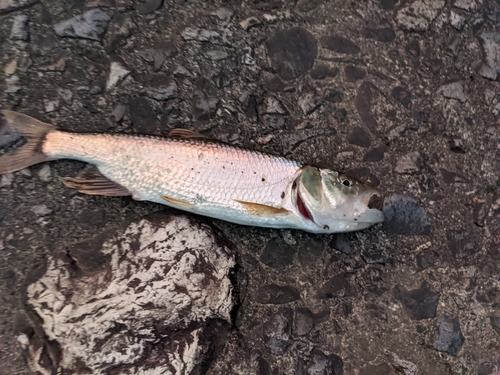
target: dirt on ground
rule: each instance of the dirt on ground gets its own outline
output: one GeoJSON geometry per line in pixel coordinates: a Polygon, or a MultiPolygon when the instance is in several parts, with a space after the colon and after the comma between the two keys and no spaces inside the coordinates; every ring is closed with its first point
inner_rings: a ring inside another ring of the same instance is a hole
{"type": "MultiPolygon", "coordinates": [[[[191,0],[0,0],[0,108],[19,111],[68,131],[166,135],[174,128],[187,128],[231,144],[284,156],[309,164],[345,172],[382,190],[385,222],[360,232],[334,235],[314,235],[299,231],[245,227],[191,215],[191,219],[209,226],[231,249],[238,263],[231,276],[236,299],[229,331],[218,348],[205,355],[196,373],[205,374],[383,375],[500,374],[500,2],[493,0],[280,0],[275,1],[241,0],[201,1],[191,0]]],[[[64,187],[60,178],[77,175],[85,164],[61,159],[0,177],[0,375],[28,375],[34,353],[27,350],[22,316],[37,316],[28,306],[26,291],[32,272],[53,256],[69,253],[74,244],[91,242],[103,232],[166,208],[125,198],[82,195],[64,187]]],[[[47,375],[59,366],[57,357],[46,363],[47,375]]],[[[80,374],[77,369],[66,369],[64,374],[80,374]]]]}

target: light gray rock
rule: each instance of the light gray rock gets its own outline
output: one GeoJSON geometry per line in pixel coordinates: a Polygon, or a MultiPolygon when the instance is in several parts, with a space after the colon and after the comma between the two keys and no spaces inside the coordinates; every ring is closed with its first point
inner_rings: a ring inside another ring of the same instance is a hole
{"type": "Polygon", "coordinates": [[[208,57],[213,60],[222,60],[227,58],[228,57],[228,53],[226,51],[222,50],[208,50],[207,53],[208,57]]]}
{"type": "Polygon", "coordinates": [[[270,96],[266,98],[265,114],[271,114],[288,115],[289,111],[279,99],[273,96],[270,96]]]}
{"type": "Polygon", "coordinates": [[[446,98],[451,99],[455,99],[462,103],[466,101],[467,99],[466,95],[465,94],[463,85],[461,82],[455,81],[457,82],[452,82],[441,86],[438,90],[438,92],[446,98]]]}
{"type": "Polygon", "coordinates": [[[422,163],[422,159],[420,153],[417,151],[405,155],[401,157],[398,161],[394,170],[396,173],[405,174],[411,174],[420,171],[422,163]]]}
{"type": "MultiPolygon", "coordinates": [[[[83,367],[96,374],[111,371],[125,375],[139,374],[188,374],[199,365],[214,348],[219,333],[227,332],[233,306],[231,282],[228,275],[235,262],[229,250],[219,242],[209,227],[198,224],[184,216],[175,216],[159,213],[106,232],[88,242],[75,245],[70,249],[73,266],[67,257],[49,256],[45,269],[27,287],[27,302],[40,318],[36,331],[60,347],[61,360],[51,365],[40,359],[39,340],[43,339],[38,335],[20,340],[31,354],[30,359],[32,368],[44,368],[44,373],[71,372],[83,367]]],[[[48,345],[44,349],[50,352],[52,346],[48,345]]]]}
{"type": "Polygon", "coordinates": [[[29,7],[33,5],[39,1],[37,0],[0,0],[0,14],[7,13],[21,9],[29,7]]]}
{"type": "Polygon", "coordinates": [[[221,34],[216,31],[204,29],[194,28],[185,28],[181,35],[186,40],[194,40],[200,42],[207,42],[216,45],[230,45],[230,43],[225,35],[221,34]]]}
{"type": "Polygon", "coordinates": [[[475,1],[477,0],[456,0],[453,5],[454,7],[462,9],[469,11],[473,11],[477,9],[478,7],[478,3],[475,1]]]}
{"type": "Polygon", "coordinates": [[[107,13],[99,9],[91,9],[91,10],[67,20],[57,23],[54,27],[56,34],[62,37],[71,37],[87,39],[98,41],[100,41],[106,30],[110,17],[107,13]]]}
{"type": "Polygon", "coordinates": [[[479,74],[484,77],[495,81],[500,73],[500,32],[484,32],[480,35],[483,42],[483,48],[485,56],[484,62],[479,70],[479,74]]]}
{"type": "Polygon", "coordinates": [[[40,217],[46,216],[53,212],[52,211],[52,210],[47,207],[47,206],[43,204],[41,205],[37,205],[32,207],[31,210],[34,214],[40,217]]]}
{"type": "Polygon", "coordinates": [[[171,99],[177,97],[178,93],[178,86],[176,82],[173,78],[165,76],[157,76],[157,78],[152,80],[145,84],[144,93],[149,97],[156,100],[166,100],[171,99]]]}
{"type": "Polygon", "coordinates": [[[21,14],[14,17],[13,23],[10,36],[10,39],[14,40],[18,40],[27,41],[29,38],[29,21],[27,15],[25,15],[21,14]]]}
{"type": "Polygon", "coordinates": [[[451,11],[450,14],[450,24],[455,28],[458,30],[462,30],[465,24],[466,18],[453,11],[451,11]]]}
{"type": "Polygon", "coordinates": [[[424,31],[430,28],[431,24],[445,5],[445,0],[417,0],[404,6],[398,12],[396,18],[398,25],[404,29],[411,31],[424,31]]]}
{"type": "Polygon", "coordinates": [[[49,164],[44,164],[40,170],[38,171],[38,175],[41,181],[42,180],[44,182],[49,182],[52,180],[52,176],[51,169],[49,164]]]}
{"type": "Polygon", "coordinates": [[[308,115],[312,113],[313,111],[319,107],[321,103],[319,101],[314,92],[308,92],[300,96],[298,100],[298,104],[304,114],[304,115],[308,115]]]}

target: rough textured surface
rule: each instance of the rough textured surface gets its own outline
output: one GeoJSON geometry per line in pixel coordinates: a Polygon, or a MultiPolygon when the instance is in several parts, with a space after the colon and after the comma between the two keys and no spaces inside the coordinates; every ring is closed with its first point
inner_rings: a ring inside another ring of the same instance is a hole
{"type": "Polygon", "coordinates": [[[18,338],[27,348],[31,368],[44,372],[89,370],[94,374],[112,371],[122,374],[172,374],[189,373],[203,365],[220,349],[220,341],[229,331],[230,315],[233,307],[232,286],[229,275],[235,263],[228,249],[218,244],[210,229],[180,215],[155,214],[122,228],[109,230],[90,241],[72,246],[66,256],[49,257],[42,270],[37,270],[28,278],[35,279],[28,284],[26,291],[28,315],[35,317],[32,321],[34,335],[24,333],[18,338]]]}
{"type": "MultiPolygon", "coordinates": [[[[364,232],[318,237],[299,232],[255,229],[194,217],[197,222],[205,222],[234,245],[238,267],[233,279],[238,296],[232,318],[232,330],[220,354],[211,356],[198,374],[353,374],[368,373],[438,375],[497,374],[500,363],[500,160],[499,137],[500,118],[498,1],[484,0],[373,0],[349,2],[339,0],[257,1],[147,1],[111,0],[65,1],[4,1],[0,4],[15,4],[17,11],[0,15],[0,107],[27,113],[71,131],[166,134],[175,127],[188,128],[223,141],[349,172],[354,176],[381,189],[386,222],[364,232]],[[57,36],[53,26],[94,9],[99,9],[111,17],[98,40],[57,36]],[[28,16],[29,39],[10,39],[16,16],[28,16]],[[116,82],[107,90],[113,64],[116,82]]],[[[82,163],[59,161],[0,177],[0,374],[30,374],[18,337],[22,324],[14,324],[15,313],[25,308],[20,288],[32,268],[105,230],[161,209],[157,205],[120,198],[82,196],[64,188],[59,179],[79,173],[82,163]]]]}

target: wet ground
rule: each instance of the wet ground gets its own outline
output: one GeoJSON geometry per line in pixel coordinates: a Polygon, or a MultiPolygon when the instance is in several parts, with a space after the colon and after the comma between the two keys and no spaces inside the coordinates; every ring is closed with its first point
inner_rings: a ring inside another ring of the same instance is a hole
{"type": "MultiPolygon", "coordinates": [[[[0,107],[22,112],[70,131],[166,135],[174,127],[188,128],[229,143],[286,156],[310,164],[346,171],[383,191],[385,223],[353,234],[313,235],[297,231],[250,228],[194,217],[198,222],[207,224],[231,249],[238,265],[232,272],[236,300],[228,333],[195,371],[210,374],[383,374],[499,374],[500,362],[500,4],[493,0],[266,1],[98,0],[0,0],[0,107]]],[[[75,175],[85,166],[81,162],[57,161],[0,177],[0,374],[29,374],[28,361],[34,355],[22,347],[23,311],[31,313],[26,294],[27,274],[51,257],[65,253],[77,243],[86,243],[103,232],[165,208],[131,199],[84,196],[63,187],[60,178],[75,175]]]]}

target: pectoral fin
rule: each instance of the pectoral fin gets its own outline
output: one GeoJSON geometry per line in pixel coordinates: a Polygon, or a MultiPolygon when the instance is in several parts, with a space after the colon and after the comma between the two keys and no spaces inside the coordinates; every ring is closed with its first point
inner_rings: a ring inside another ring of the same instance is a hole
{"type": "Polygon", "coordinates": [[[209,140],[209,138],[203,135],[202,134],[192,130],[176,128],[169,132],[168,136],[171,137],[175,138],[190,139],[198,139],[209,140]]]}
{"type": "Polygon", "coordinates": [[[178,199],[163,195],[163,196],[160,197],[167,202],[182,209],[190,209],[194,207],[194,205],[184,200],[178,199]]]}
{"type": "Polygon", "coordinates": [[[130,196],[131,192],[126,188],[104,176],[95,166],[88,165],[78,177],[67,177],[62,180],[66,187],[78,190],[81,193],[91,195],[114,196],[130,196]]]}
{"type": "Polygon", "coordinates": [[[290,211],[284,208],[265,205],[257,203],[235,200],[239,203],[244,206],[247,212],[252,215],[264,217],[272,217],[286,215],[290,213],[290,211]]]}

